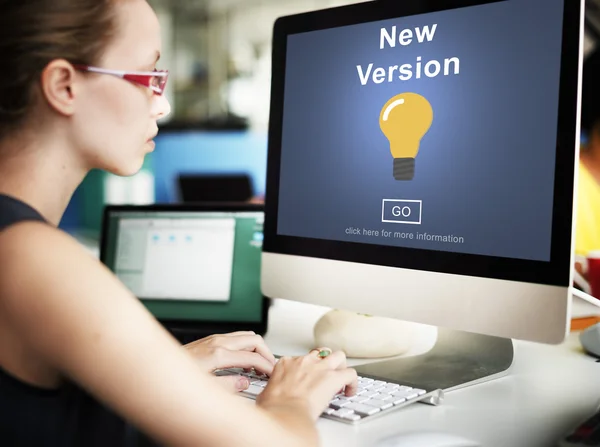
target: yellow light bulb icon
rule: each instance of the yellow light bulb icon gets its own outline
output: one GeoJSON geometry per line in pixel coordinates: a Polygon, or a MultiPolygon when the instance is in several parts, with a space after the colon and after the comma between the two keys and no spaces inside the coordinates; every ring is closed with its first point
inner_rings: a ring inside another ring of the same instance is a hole
{"type": "Polygon", "coordinates": [[[431,126],[433,119],[433,110],[428,100],[419,94],[407,92],[395,96],[389,100],[383,107],[380,114],[379,122],[381,130],[389,141],[391,153],[394,158],[393,169],[393,175],[396,180],[412,180],[414,176],[415,164],[415,159],[419,150],[421,140],[431,126]]]}

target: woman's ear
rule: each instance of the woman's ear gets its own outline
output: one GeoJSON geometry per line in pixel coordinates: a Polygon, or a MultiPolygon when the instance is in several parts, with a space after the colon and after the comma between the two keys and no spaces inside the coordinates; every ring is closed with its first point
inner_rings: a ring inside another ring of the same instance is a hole
{"type": "Polygon", "coordinates": [[[74,87],[76,74],[75,70],[71,64],[65,60],[59,59],[50,62],[42,72],[41,81],[41,90],[44,98],[50,107],[59,113],[65,116],[71,116],[74,111],[74,100],[75,96],[74,87]]]}

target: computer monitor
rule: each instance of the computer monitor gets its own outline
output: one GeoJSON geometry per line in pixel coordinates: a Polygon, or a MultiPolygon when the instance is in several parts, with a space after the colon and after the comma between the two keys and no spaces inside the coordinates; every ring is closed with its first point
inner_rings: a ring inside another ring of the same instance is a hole
{"type": "Polygon", "coordinates": [[[565,339],[569,326],[573,225],[573,195],[578,153],[583,1],[564,0],[433,0],[368,2],[278,18],[274,27],[262,287],[264,295],[405,320],[508,340],[517,339],[556,344],[565,339]]]}
{"type": "Polygon", "coordinates": [[[214,174],[192,173],[187,173],[178,175],[179,192],[179,196],[182,202],[187,203],[210,202],[243,202],[250,201],[253,197],[253,193],[252,180],[248,174],[238,174],[230,173],[214,174]]]}
{"type": "Polygon", "coordinates": [[[172,334],[183,343],[216,333],[251,330],[264,335],[267,327],[268,300],[262,295],[260,288],[260,276],[264,213],[261,204],[187,204],[183,205],[112,205],[105,207],[100,259],[172,334]]]}

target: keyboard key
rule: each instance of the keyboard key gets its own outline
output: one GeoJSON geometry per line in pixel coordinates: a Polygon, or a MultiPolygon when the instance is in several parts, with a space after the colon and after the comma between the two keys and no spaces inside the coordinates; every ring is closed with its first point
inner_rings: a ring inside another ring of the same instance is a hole
{"type": "Polygon", "coordinates": [[[359,421],[361,418],[361,416],[355,413],[351,413],[353,414],[347,414],[341,417],[344,419],[347,419],[353,421],[359,421]]]}
{"type": "Polygon", "coordinates": [[[369,416],[374,414],[380,411],[380,409],[365,404],[361,404],[352,402],[345,406],[345,409],[350,409],[354,411],[356,413],[362,416],[369,416]]]}
{"type": "Polygon", "coordinates": [[[372,398],[379,395],[379,393],[375,391],[369,391],[362,394],[361,393],[361,397],[365,397],[372,398]]]}
{"type": "Polygon", "coordinates": [[[369,397],[361,396],[354,396],[349,399],[349,400],[353,402],[360,403],[370,400],[370,398],[369,397]]]}
{"type": "Polygon", "coordinates": [[[372,406],[380,409],[383,410],[393,407],[393,403],[388,401],[384,401],[376,399],[371,399],[362,403],[369,406],[372,406]]]}
{"type": "Polygon", "coordinates": [[[399,398],[403,398],[407,400],[413,399],[419,395],[418,392],[415,391],[411,389],[412,390],[402,391],[397,391],[390,394],[393,396],[399,398]]]}
{"type": "Polygon", "coordinates": [[[353,410],[351,410],[343,408],[333,412],[332,415],[340,417],[342,417],[342,418],[348,415],[350,415],[354,413],[353,410]]]}
{"type": "Polygon", "coordinates": [[[245,390],[243,390],[247,393],[256,396],[261,393],[264,389],[265,388],[252,384],[245,390]]]}
{"type": "Polygon", "coordinates": [[[382,389],[378,391],[383,394],[390,393],[391,393],[398,390],[400,386],[395,384],[388,384],[382,389]]]}
{"type": "Polygon", "coordinates": [[[340,409],[347,406],[351,403],[351,401],[346,399],[336,399],[332,401],[331,401],[329,405],[332,408],[336,409],[340,409]]]}

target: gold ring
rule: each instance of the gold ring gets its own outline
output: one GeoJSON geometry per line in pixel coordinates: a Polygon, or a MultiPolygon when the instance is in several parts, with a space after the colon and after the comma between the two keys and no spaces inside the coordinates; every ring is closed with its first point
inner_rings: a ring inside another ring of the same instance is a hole
{"type": "Polygon", "coordinates": [[[331,354],[331,350],[327,348],[323,348],[319,350],[318,355],[322,360],[331,354]]]}

